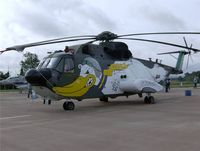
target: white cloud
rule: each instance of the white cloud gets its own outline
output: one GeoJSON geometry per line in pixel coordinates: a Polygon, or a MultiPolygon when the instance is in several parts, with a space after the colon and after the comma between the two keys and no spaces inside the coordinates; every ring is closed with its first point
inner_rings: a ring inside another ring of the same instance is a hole
{"type": "MultiPolygon", "coordinates": [[[[97,34],[105,30],[109,30],[118,34],[145,32],[170,31],[200,31],[199,12],[199,1],[197,0],[184,1],[178,0],[153,0],[149,1],[143,0],[129,0],[125,1],[107,0],[58,0],[60,1],[54,0],[49,1],[43,0],[2,0],[0,3],[0,48],[2,49],[13,45],[26,43],[59,37],[66,36],[89,34],[97,34]]],[[[178,48],[132,41],[133,42],[127,41],[131,50],[133,50],[133,56],[145,58],[161,58],[166,64],[173,65],[176,61],[167,56],[155,56],[159,52],[175,50],[180,50],[178,48]]],[[[9,65],[9,69],[14,71],[13,73],[19,72],[19,63],[22,58],[23,54],[12,52],[7,52],[9,53],[0,55],[0,70],[7,71],[9,65]]],[[[41,47],[37,47],[27,50],[38,53],[41,58],[45,56],[47,51],[60,49],[64,47],[64,43],[63,44],[55,45],[41,47]]],[[[158,40],[166,41],[180,44],[184,44],[181,36],[148,36],[149,39],[154,38],[158,40]]],[[[200,48],[200,36],[186,36],[189,42],[193,43],[194,47],[200,48]]],[[[193,57],[194,63],[199,63],[199,53],[193,57]]]]}

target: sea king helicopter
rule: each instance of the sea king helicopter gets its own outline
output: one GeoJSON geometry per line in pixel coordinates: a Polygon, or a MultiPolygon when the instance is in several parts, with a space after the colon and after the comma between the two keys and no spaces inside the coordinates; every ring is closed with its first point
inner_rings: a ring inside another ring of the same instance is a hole
{"type": "MultiPolygon", "coordinates": [[[[47,100],[49,105],[53,101],[58,101],[63,99],[70,100],[76,100],[80,101],[85,99],[94,98],[98,98],[104,102],[108,102],[108,98],[115,98],[119,96],[139,95],[141,98],[145,93],[144,103],[149,104],[155,103],[155,100],[152,94],[160,91],[164,88],[161,84],[170,74],[178,74],[182,73],[183,60],[185,55],[190,55],[192,51],[195,53],[200,51],[200,50],[188,46],[186,42],[184,46],[180,45],[156,40],[139,38],[135,36],[155,35],[170,34],[168,35],[185,34],[200,34],[197,32],[168,32],[146,33],[119,35],[106,31],[96,35],[90,35],[66,37],[48,40],[9,47],[2,51],[1,53],[12,50],[15,50],[20,52],[29,47],[59,43],[78,41],[87,41],[86,43],[70,46],[66,46],[64,50],[56,51],[45,57],[40,63],[36,69],[30,69],[25,76],[26,80],[31,84],[34,91],[44,99],[44,104],[47,100]],[[175,68],[162,64],[157,61],[145,60],[133,57],[126,43],[120,41],[123,40],[127,40],[148,42],[161,44],[178,47],[185,50],[163,53],[164,54],[170,54],[177,53],[179,54],[175,68]],[[100,42],[97,44],[93,43],[95,42],[100,42]]],[[[64,110],[74,110],[75,106],[72,101],[66,101],[63,105],[64,110]]]]}

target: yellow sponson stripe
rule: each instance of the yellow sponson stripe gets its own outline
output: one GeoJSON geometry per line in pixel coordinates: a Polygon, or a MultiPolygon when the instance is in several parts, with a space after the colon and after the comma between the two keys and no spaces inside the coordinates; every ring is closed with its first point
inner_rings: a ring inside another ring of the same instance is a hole
{"type": "Polygon", "coordinates": [[[116,70],[122,70],[127,68],[129,66],[126,64],[112,64],[108,67],[110,68],[103,71],[103,72],[105,76],[112,76],[113,71],[116,70]]]}
{"type": "Polygon", "coordinates": [[[82,96],[95,84],[96,80],[95,76],[91,74],[90,74],[85,77],[81,77],[83,76],[78,77],[74,82],[68,85],[61,87],[54,87],[53,89],[57,95],[58,94],[64,96],[70,96],[77,97],[82,96]]]}
{"type": "Polygon", "coordinates": [[[105,78],[105,76],[103,76],[103,78],[99,87],[100,88],[101,88],[104,82],[105,78]]]}
{"type": "Polygon", "coordinates": [[[126,64],[111,64],[109,67],[109,69],[116,70],[122,70],[127,68],[129,66],[126,64]]]}
{"type": "Polygon", "coordinates": [[[109,69],[105,70],[104,69],[103,74],[106,76],[112,76],[112,74],[113,70],[109,69]]]}

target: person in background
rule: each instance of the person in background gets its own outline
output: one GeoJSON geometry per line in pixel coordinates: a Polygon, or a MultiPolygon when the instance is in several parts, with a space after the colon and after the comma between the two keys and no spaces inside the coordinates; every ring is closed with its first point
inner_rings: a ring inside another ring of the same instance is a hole
{"type": "Polygon", "coordinates": [[[28,96],[27,96],[29,99],[32,94],[32,88],[30,84],[28,82],[28,96]]]}
{"type": "Polygon", "coordinates": [[[170,91],[171,87],[171,80],[172,79],[168,78],[168,88],[170,91]]]}
{"type": "Polygon", "coordinates": [[[169,92],[170,88],[170,83],[171,83],[169,78],[168,77],[165,81],[165,92],[169,92]]]}
{"type": "Polygon", "coordinates": [[[195,76],[193,80],[194,86],[194,88],[197,88],[197,84],[198,80],[196,76],[195,76]]]}

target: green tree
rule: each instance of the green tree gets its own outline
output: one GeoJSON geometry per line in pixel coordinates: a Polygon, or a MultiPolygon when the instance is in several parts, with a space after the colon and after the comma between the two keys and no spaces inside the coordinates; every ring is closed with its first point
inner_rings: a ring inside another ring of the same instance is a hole
{"type": "Polygon", "coordinates": [[[179,76],[178,79],[178,81],[182,82],[184,79],[182,76],[179,76]]]}
{"type": "Polygon", "coordinates": [[[29,52],[28,52],[24,54],[25,59],[21,61],[20,66],[21,64],[20,75],[24,75],[28,70],[32,68],[36,68],[38,65],[40,61],[39,60],[37,55],[29,52]]]}
{"type": "Polygon", "coordinates": [[[194,77],[198,77],[196,78],[200,79],[200,71],[196,71],[191,73],[186,73],[184,79],[186,81],[193,81],[194,77]]]}
{"type": "Polygon", "coordinates": [[[9,71],[4,74],[1,70],[0,73],[0,80],[8,78],[10,75],[9,71]]]}
{"type": "Polygon", "coordinates": [[[24,75],[24,72],[22,68],[20,70],[20,74],[18,75],[24,75]]]}
{"type": "Polygon", "coordinates": [[[9,77],[10,75],[9,71],[4,74],[5,78],[5,79],[9,77]]]}
{"type": "Polygon", "coordinates": [[[0,80],[4,79],[4,75],[2,71],[0,71],[0,80]]]}

